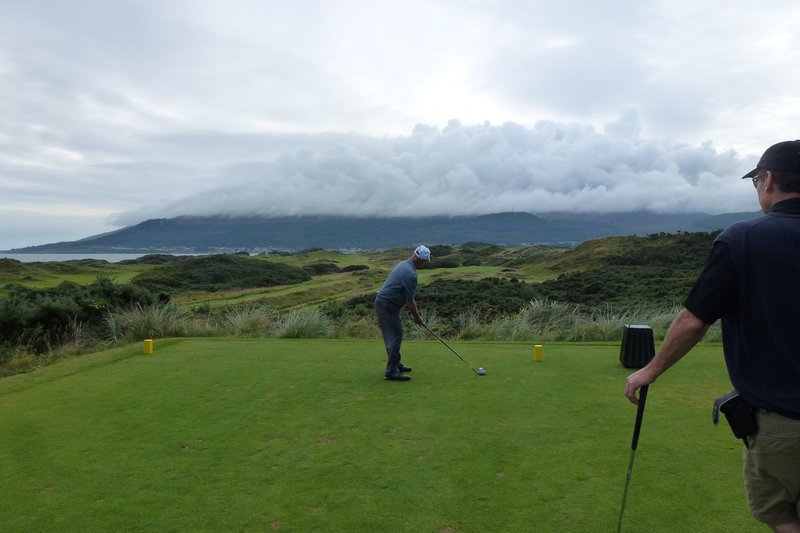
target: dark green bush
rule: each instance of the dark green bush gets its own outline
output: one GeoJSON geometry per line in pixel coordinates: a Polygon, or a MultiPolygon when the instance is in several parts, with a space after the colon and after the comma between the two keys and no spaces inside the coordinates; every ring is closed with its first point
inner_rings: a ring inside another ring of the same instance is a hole
{"type": "Polygon", "coordinates": [[[449,255],[454,251],[452,246],[446,245],[431,245],[429,248],[431,252],[433,258],[437,257],[441,257],[449,255]]]}
{"type": "Polygon", "coordinates": [[[221,291],[301,283],[310,279],[310,275],[303,269],[243,255],[210,255],[189,258],[155,267],[151,270],[138,275],[133,281],[136,285],[144,287],[153,292],[163,291],[169,293],[195,291],[221,291]]]}
{"type": "Polygon", "coordinates": [[[555,279],[542,282],[540,286],[543,295],[552,300],[591,306],[610,304],[622,306],[632,306],[645,304],[657,307],[669,307],[682,302],[691,288],[700,270],[676,269],[663,267],[615,266],[605,266],[594,270],[564,274],[555,279]]]}
{"type": "Polygon", "coordinates": [[[120,261],[119,264],[149,264],[158,265],[173,262],[182,259],[182,257],[168,254],[150,254],[138,258],[120,261]]]}
{"type": "Polygon", "coordinates": [[[428,285],[419,287],[416,300],[422,309],[435,309],[437,314],[444,319],[451,319],[466,310],[473,309],[477,311],[480,316],[485,317],[519,312],[531,299],[541,297],[541,291],[536,285],[516,282],[499,278],[485,278],[478,281],[460,280],[438,280],[428,285]]]}
{"type": "Polygon", "coordinates": [[[54,288],[41,290],[30,289],[13,285],[6,296],[0,299],[0,342],[23,346],[35,353],[44,353],[64,342],[70,330],[79,324],[84,325],[87,330],[99,333],[102,325],[103,314],[109,310],[141,304],[153,304],[160,298],[144,288],[127,284],[116,284],[110,278],[98,277],[94,283],[84,286],[69,282],[65,282],[54,288]]]}
{"type": "Polygon", "coordinates": [[[367,270],[370,268],[366,265],[362,265],[358,264],[360,265],[349,265],[342,268],[342,272],[347,272],[356,271],[367,270]]]}
{"type": "Polygon", "coordinates": [[[304,266],[302,269],[312,276],[328,274],[333,273],[338,273],[342,271],[335,263],[331,262],[317,262],[304,266]]]}
{"type": "Polygon", "coordinates": [[[432,260],[427,266],[427,268],[435,269],[442,268],[457,268],[461,266],[461,264],[454,260],[445,259],[443,260],[432,260]]]}

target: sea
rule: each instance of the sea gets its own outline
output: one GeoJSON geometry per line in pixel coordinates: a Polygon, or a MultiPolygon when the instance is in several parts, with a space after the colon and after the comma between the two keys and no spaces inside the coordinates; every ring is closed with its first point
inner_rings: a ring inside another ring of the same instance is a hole
{"type": "MultiPolygon", "coordinates": [[[[126,253],[112,254],[97,253],[89,254],[48,254],[44,253],[26,254],[20,254],[0,252],[0,258],[5,258],[12,259],[27,263],[32,262],[55,262],[86,259],[93,259],[104,260],[112,263],[139,258],[148,254],[124,254],[126,253]]],[[[173,254],[176,255],[194,255],[192,254],[173,254]]]]}

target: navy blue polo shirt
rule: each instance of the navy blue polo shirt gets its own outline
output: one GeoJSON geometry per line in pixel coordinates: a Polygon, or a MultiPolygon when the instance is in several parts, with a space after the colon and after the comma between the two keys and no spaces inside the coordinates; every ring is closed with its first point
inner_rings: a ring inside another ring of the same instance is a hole
{"type": "Polygon", "coordinates": [[[708,263],[684,303],[684,307],[707,324],[722,320],[723,346],[728,372],[733,386],[751,406],[776,412],[800,420],[800,199],[790,199],[775,204],[769,213],[759,218],[734,224],[720,234],[714,242],[708,263]]]}

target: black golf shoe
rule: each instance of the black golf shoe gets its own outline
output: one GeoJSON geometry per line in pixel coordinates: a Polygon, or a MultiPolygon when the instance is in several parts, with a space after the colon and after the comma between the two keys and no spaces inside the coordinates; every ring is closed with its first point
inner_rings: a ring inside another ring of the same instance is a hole
{"type": "Polygon", "coordinates": [[[411,367],[407,367],[401,364],[399,366],[398,364],[397,371],[405,373],[413,371],[411,367]]]}
{"type": "Polygon", "coordinates": [[[409,381],[411,378],[398,371],[397,371],[390,374],[386,374],[385,376],[385,380],[398,381],[409,381]]]}

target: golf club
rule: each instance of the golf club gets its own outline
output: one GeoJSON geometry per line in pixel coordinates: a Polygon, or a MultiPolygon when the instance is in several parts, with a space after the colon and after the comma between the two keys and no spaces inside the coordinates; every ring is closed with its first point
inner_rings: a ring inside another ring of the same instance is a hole
{"type": "Polygon", "coordinates": [[[486,374],[485,369],[481,367],[477,370],[474,368],[441,338],[428,327],[427,324],[423,324],[424,328],[430,333],[450,350],[454,354],[463,362],[473,370],[477,375],[482,376],[486,374]]]}
{"type": "Polygon", "coordinates": [[[640,390],[639,401],[636,418],[631,448],[631,452],[629,466],[627,471],[625,487],[619,519],[617,532],[620,533],[622,528],[623,518],[630,480],[631,480],[635,453],[637,448],[647,394],[649,385],[643,385],[640,390]]]}

